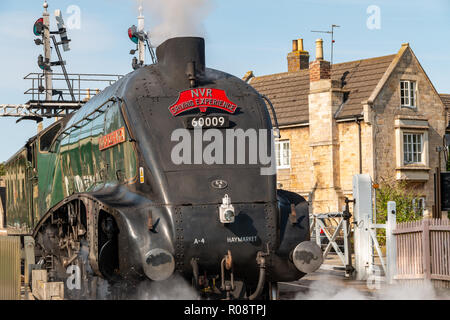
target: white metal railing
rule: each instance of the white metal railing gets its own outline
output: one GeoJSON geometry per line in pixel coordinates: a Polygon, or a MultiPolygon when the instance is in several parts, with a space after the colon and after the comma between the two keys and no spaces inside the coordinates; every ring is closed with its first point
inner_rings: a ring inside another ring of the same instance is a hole
{"type": "Polygon", "coordinates": [[[348,203],[353,201],[346,200],[346,205],[343,212],[337,212],[318,214],[314,214],[310,216],[310,230],[314,230],[314,235],[316,243],[322,248],[321,230],[323,232],[328,242],[323,252],[323,257],[324,259],[329,255],[332,247],[338,256],[345,270],[345,276],[350,277],[354,270],[352,263],[352,259],[350,241],[351,232],[350,223],[350,213],[348,203]],[[332,233],[330,233],[330,227],[325,224],[325,220],[331,220],[334,219],[339,219],[339,222],[332,233]],[[337,241],[337,239],[342,232],[343,244],[342,250],[337,241]]]}

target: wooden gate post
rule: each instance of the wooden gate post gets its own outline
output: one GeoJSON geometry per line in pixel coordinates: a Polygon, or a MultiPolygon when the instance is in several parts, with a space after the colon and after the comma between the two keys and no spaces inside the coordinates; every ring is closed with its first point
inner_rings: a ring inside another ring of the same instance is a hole
{"type": "Polygon", "coordinates": [[[423,262],[423,266],[424,278],[430,280],[431,278],[431,270],[430,249],[430,234],[429,223],[430,223],[429,219],[425,219],[421,222],[423,223],[422,246],[423,262]]]}
{"type": "Polygon", "coordinates": [[[386,278],[388,284],[393,284],[394,277],[397,273],[397,258],[396,241],[396,237],[393,233],[396,228],[396,202],[390,200],[387,204],[387,211],[386,234],[386,267],[387,271],[386,278]]]}

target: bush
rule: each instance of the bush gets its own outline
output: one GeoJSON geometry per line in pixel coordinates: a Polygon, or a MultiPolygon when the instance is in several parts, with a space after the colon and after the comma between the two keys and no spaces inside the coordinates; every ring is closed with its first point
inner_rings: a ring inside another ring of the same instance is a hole
{"type": "MultiPolygon", "coordinates": [[[[386,223],[387,211],[387,203],[390,201],[396,201],[397,219],[397,223],[402,222],[419,220],[423,217],[416,213],[413,206],[413,199],[421,196],[413,187],[408,185],[405,181],[384,181],[380,184],[380,188],[376,192],[376,223],[382,224],[386,223]]],[[[380,245],[385,245],[385,229],[377,229],[377,237],[380,245]]]]}
{"type": "Polygon", "coordinates": [[[5,175],[5,165],[3,161],[1,164],[0,162],[0,177],[5,175]]]}

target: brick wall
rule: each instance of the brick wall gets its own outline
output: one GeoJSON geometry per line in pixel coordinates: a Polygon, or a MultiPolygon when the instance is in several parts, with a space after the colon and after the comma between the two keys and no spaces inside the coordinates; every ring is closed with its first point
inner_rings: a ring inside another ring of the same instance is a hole
{"type": "Polygon", "coordinates": [[[331,77],[331,67],[330,62],[323,60],[316,60],[312,62],[311,62],[309,67],[310,71],[310,80],[311,82],[318,81],[322,79],[330,79],[331,77]]]}
{"type": "Polygon", "coordinates": [[[287,57],[288,67],[288,72],[296,72],[302,70],[308,69],[309,67],[309,61],[310,57],[308,52],[304,51],[294,51],[290,53],[289,53],[287,57]]]}

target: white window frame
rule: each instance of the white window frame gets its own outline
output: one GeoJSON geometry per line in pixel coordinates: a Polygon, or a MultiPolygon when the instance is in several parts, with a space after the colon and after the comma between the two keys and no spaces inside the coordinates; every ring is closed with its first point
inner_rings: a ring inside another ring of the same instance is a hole
{"type": "Polygon", "coordinates": [[[420,132],[409,132],[406,130],[402,132],[403,152],[402,151],[403,159],[403,164],[405,165],[424,164],[424,133],[420,132]],[[407,162],[407,158],[412,160],[407,162]]]}
{"type": "Polygon", "coordinates": [[[401,107],[416,108],[417,108],[417,81],[411,80],[400,80],[400,101],[401,107]]]}
{"type": "Polygon", "coordinates": [[[291,161],[291,155],[290,140],[278,140],[280,141],[275,141],[276,159],[276,160],[277,169],[288,169],[292,166],[290,165],[291,161]],[[286,145],[287,146],[288,153],[286,158],[284,150],[286,149],[286,145]]]}
{"type": "Polygon", "coordinates": [[[410,167],[421,167],[428,168],[429,164],[429,144],[428,137],[429,135],[428,130],[429,126],[427,121],[421,120],[414,120],[396,119],[395,122],[396,156],[396,166],[397,170],[399,170],[410,167]],[[422,134],[422,151],[421,162],[415,163],[405,163],[404,160],[405,156],[404,151],[404,134],[422,134]]]}

